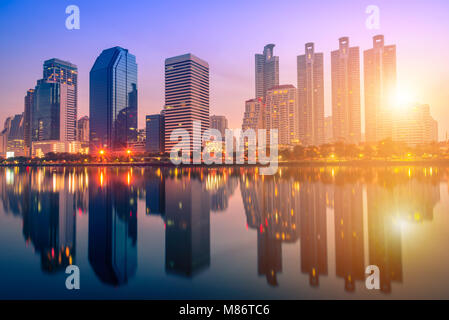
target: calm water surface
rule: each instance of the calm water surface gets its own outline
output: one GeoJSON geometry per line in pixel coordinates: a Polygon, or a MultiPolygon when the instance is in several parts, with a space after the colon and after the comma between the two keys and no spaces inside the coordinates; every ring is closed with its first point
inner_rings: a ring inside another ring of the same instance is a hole
{"type": "Polygon", "coordinates": [[[449,298],[449,168],[433,167],[341,168],[282,168],[276,176],[261,177],[255,169],[176,169],[151,167],[133,168],[0,168],[0,298],[71,298],[206,299],[228,298],[234,299],[387,298],[449,298]],[[364,270],[367,265],[378,265],[381,273],[381,291],[365,290],[364,270]],[[81,274],[81,290],[71,292],[65,288],[65,269],[70,263],[79,266],[81,274]]]}

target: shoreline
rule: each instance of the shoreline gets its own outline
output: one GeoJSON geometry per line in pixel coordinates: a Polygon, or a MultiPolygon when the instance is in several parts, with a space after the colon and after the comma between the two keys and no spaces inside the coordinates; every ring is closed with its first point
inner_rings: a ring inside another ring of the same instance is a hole
{"type": "MultiPolygon", "coordinates": [[[[278,167],[346,167],[350,166],[357,167],[363,167],[370,166],[374,167],[385,166],[426,166],[430,165],[439,166],[449,166],[449,159],[436,159],[434,160],[358,160],[336,161],[306,160],[283,162],[278,162],[278,167]]],[[[112,163],[107,163],[25,163],[0,164],[0,167],[183,167],[187,168],[204,167],[216,168],[243,167],[267,167],[270,165],[252,164],[245,163],[243,164],[213,164],[209,165],[203,164],[182,164],[176,165],[170,162],[154,162],[112,163]]]]}

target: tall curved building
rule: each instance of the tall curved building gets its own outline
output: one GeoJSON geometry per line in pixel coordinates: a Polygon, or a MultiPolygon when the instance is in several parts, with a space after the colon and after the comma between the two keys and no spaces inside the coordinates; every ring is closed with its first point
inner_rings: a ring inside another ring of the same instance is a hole
{"type": "Polygon", "coordinates": [[[96,60],[90,72],[90,149],[91,153],[95,153],[100,149],[106,149],[112,151],[120,151],[126,149],[129,145],[129,143],[137,140],[137,109],[138,105],[137,100],[137,67],[135,55],[130,54],[128,50],[120,47],[114,47],[109,49],[104,50],[96,60]]]}

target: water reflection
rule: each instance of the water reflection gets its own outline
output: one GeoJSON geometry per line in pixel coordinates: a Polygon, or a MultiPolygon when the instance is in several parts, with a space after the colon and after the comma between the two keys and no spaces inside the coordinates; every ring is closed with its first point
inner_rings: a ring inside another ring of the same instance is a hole
{"type": "Polygon", "coordinates": [[[113,285],[121,285],[127,283],[129,278],[134,277],[137,266],[137,191],[130,183],[130,174],[126,174],[126,182],[121,174],[98,169],[97,174],[89,182],[89,228],[88,253],[89,261],[96,274],[103,282],[113,285]]]}
{"type": "MultiPolygon", "coordinates": [[[[170,277],[178,276],[193,279],[211,268],[214,248],[211,244],[211,221],[214,217],[211,213],[229,214],[231,198],[240,197],[241,215],[245,215],[248,232],[254,235],[254,250],[257,254],[257,266],[252,267],[268,286],[281,286],[279,278],[283,273],[283,264],[294,258],[290,253],[283,257],[283,244],[299,244],[296,253],[300,263],[293,274],[290,270],[285,276],[289,278],[307,276],[309,287],[320,287],[323,278],[333,277],[345,292],[355,292],[358,283],[365,283],[365,266],[373,264],[380,268],[382,293],[391,293],[394,283],[403,283],[404,276],[402,232],[407,225],[433,221],[435,206],[441,202],[440,187],[448,181],[449,168],[411,167],[381,168],[282,168],[276,176],[260,176],[257,168],[236,168],[214,169],[199,168],[183,169],[150,167],[146,168],[4,168],[0,182],[0,192],[4,214],[22,217],[25,245],[32,246],[40,258],[42,272],[53,273],[64,270],[67,265],[76,263],[77,255],[86,255],[93,272],[102,283],[115,286],[126,286],[138,273],[138,221],[159,216],[165,228],[165,242],[158,245],[165,248],[165,273],[170,277]],[[88,215],[87,252],[76,252],[77,216],[88,215]],[[144,212],[139,213],[139,201],[143,204],[144,212]]],[[[231,269],[239,268],[239,261],[228,261],[227,267],[231,269]]],[[[229,234],[237,239],[239,235],[229,234]]]]}

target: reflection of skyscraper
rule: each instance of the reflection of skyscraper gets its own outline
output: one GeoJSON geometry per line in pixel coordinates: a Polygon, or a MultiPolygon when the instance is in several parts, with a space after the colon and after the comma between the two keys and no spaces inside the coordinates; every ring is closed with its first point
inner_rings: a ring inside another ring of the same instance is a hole
{"type": "Polygon", "coordinates": [[[381,291],[388,293],[391,292],[391,281],[402,281],[401,232],[400,227],[394,223],[393,214],[393,205],[395,201],[392,191],[384,189],[379,186],[368,186],[367,192],[368,206],[368,223],[369,245],[369,264],[378,266],[380,270],[380,283],[381,291]]]}
{"type": "Polygon", "coordinates": [[[165,183],[166,204],[166,212],[165,221],[166,225],[165,262],[165,268],[167,273],[191,277],[203,270],[208,268],[210,264],[210,204],[209,193],[202,188],[202,184],[199,180],[187,178],[175,179],[168,178],[165,183]]]}
{"type": "Polygon", "coordinates": [[[210,208],[212,212],[218,212],[226,210],[228,208],[228,204],[229,198],[233,193],[238,184],[238,179],[234,177],[225,169],[223,170],[209,171],[206,178],[206,189],[210,195],[210,208]]]}
{"type": "Polygon", "coordinates": [[[161,173],[161,169],[157,168],[156,172],[145,170],[145,185],[146,193],[145,191],[146,199],[146,213],[154,215],[165,215],[165,179],[161,173]]]}
{"type": "Polygon", "coordinates": [[[305,46],[305,54],[297,57],[298,87],[297,85],[298,95],[299,121],[299,128],[300,140],[303,145],[319,145],[324,143],[324,65],[322,53],[315,53],[314,43],[307,43],[305,46]]]}
{"type": "Polygon", "coordinates": [[[98,174],[89,180],[89,228],[88,251],[89,262],[100,280],[106,283],[114,285],[121,285],[127,283],[130,278],[135,275],[137,267],[137,193],[133,187],[126,185],[125,180],[122,175],[114,176],[109,172],[105,170],[99,170],[98,174]]]}
{"type": "Polygon", "coordinates": [[[278,286],[277,275],[278,273],[282,272],[282,240],[274,238],[269,234],[262,230],[258,230],[257,233],[258,272],[258,275],[265,275],[268,283],[273,286],[278,286]]]}
{"type": "Polygon", "coordinates": [[[53,191],[49,188],[31,188],[25,193],[29,198],[25,200],[27,202],[25,212],[24,210],[23,233],[26,240],[31,242],[41,257],[42,269],[47,272],[65,271],[65,267],[75,262],[76,250],[76,214],[75,195],[70,190],[62,188],[55,188],[59,184],[63,184],[68,182],[69,178],[64,175],[51,174],[43,172],[38,172],[33,174],[29,182],[32,185],[36,184],[40,185],[44,184],[53,186],[53,191]]]}
{"type": "Polygon", "coordinates": [[[343,37],[339,39],[339,49],[331,52],[332,76],[332,108],[333,130],[333,136],[336,141],[341,140],[347,143],[359,143],[361,139],[361,115],[360,92],[360,56],[358,47],[349,47],[349,37],[343,37]]]}
{"type": "Polygon", "coordinates": [[[396,45],[384,46],[384,35],[378,35],[373,38],[373,48],[368,50],[364,51],[364,62],[365,110],[366,142],[376,142],[388,138],[392,138],[392,102],[394,98],[396,87],[396,45]]]}
{"type": "Polygon", "coordinates": [[[100,148],[108,148],[116,150],[120,150],[126,148],[130,142],[136,141],[137,137],[137,66],[135,56],[129,53],[128,50],[120,47],[114,47],[105,50],[100,54],[90,72],[90,140],[91,152],[95,152],[100,148]]]}
{"type": "Polygon", "coordinates": [[[263,54],[255,54],[255,90],[256,98],[263,98],[268,90],[273,87],[279,85],[279,57],[274,56],[274,44],[269,44],[264,47],[263,54]]]}
{"type": "Polygon", "coordinates": [[[337,183],[335,186],[334,195],[335,240],[336,276],[344,278],[346,291],[355,291],[355,280],[361,281],[365,279],[364,260],[363,213],[363,205],[362,186],[358,184],[349,184],[341,185],[337,183]]]}
{"type": "Polygon", "coordinates": [[[311,286],[319,286],[319,275],[328,275],[327,258],[327,240],[326,207],[326,198],[325,189],[323,185],[319,183],[310,182],[302,185],[300,191],[300,219],[300,237],[301,259],[301,272],[309,274],[309,280],[311,286]]]}
{"type": "Polygon", "coordinates": [[[298,239],[297,220],[297,215],[299,203],[299,185],[290,180],[282,180],[278,181],[274,178],[263,181],[258,181],[259,177],[257,172],[248,172],[240,181],[242,197],[246,215],[248,227],[256,229],[258,233],[257,237],[258,251],[258,275],[265,275],[268,283],[273,286],[277,286],[277,274],[282,271],[282,252],[281,248],[282,242],[294,242],[298,239]]]}

